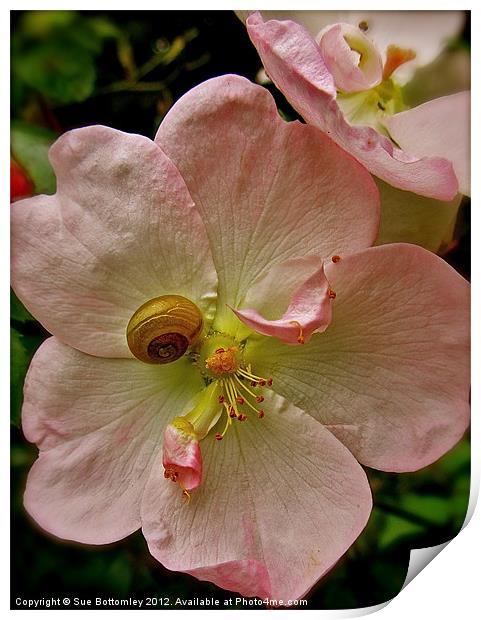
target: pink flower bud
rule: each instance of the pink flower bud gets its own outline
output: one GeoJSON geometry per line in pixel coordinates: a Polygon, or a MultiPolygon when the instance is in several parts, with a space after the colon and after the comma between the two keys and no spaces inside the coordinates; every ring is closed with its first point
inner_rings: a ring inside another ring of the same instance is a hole
{"type": "Polygon", "coordinates": [[[198,439],[193,427],[188,421],[178,416],[168,425],[164,433],[163,456],[164,476],[179,484],[183,490],[192,490],[200,485],[202,477],[202,458],[198,439]]]}

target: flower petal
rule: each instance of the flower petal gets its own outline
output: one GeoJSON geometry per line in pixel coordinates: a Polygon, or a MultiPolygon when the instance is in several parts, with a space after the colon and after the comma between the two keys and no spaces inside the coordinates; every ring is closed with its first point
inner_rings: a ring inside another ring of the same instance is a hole
{"type": "Polygon", "coordinates": [[[405,244],[392,244],[369,249],[354,255],[343,257],[338,263],[326,266],[326,274],[337,296],[333,306],[333,319],[327,331],[315,337],[304,347],[288,347],[269,338],[249,346],[245,354],[257,374],[270,373],[277,391],[328,426],[364,465],[388,471],[412,471],[432,463],[449,449],[462,437],[469,421],[469,287],[466,281],[441,259],[417,246],[405,244]]]}
{"type": "Polygon", "coordinates": [[[153,465],[158,466],[162,476],[161,453],[162,433],[170,417],[181,414],[196,391],[202,389],[203,384],[197,371],[184,358],[167,366],[155,366],[128,359],[103,359],[86,355],[62,344],[55,338],[50,338],[40,347],[33,360],[26,379],[22,424],[26,438],[40,447],[40,454],[29,474],[25,496],[25,508],[42,528],[59,537],[91,544],[104,544],[123,538],[140,527],[139,506],[144,487],[153,465]]]}
{"type": "Polygon", "coordinates": [[[182,418],[176,417],[165,429],[163,440],[163,457],[162,461],[165,472],[164,477],[180,483],[184,489],[190,490],[199,486],[202,479],[202,457],[198,439],[192,426],[182,418]]]}
{"type": "Polygon", "coordinates": [[[470,93],[466,91],[427,102],[417,107],[387,118],[385,124],[391,135],[401,147],[406,149],[418,156],[435,156],[444,157],[452,162],[459,184],[459,191],[464,194],[470,195],[470,93]]]}
{"type": "Polygon", "coordinates": [[[221,587],[239,592],[243,595],[289,600],[301,597],[342,555],[362,531],[371,510],[371,494],[364,472],[349,452],[332,434],[311,418],[277,396],[270,400],[265,419],[250,418],[245,422],[235,424],[221,443],[209,435],[202,444],[204,459],[204,480],[202,486],[193,492],[190,503],[182,502],[178,491],[155,470],[147,485],[142,506],[143,531],[152,554],[169,569],[187,572],[202,580],[212,581],[221,587]]]}
{"type": "Polygon", "coordinates": [[[463,195],[459,194],[451,201],[447,202],[424,197],[395,188],[379,179],[375,179],[380,192],[382,208],[381,213],[381,223],[378,237],[376,241],[376,245],[399,242],[404,242],[416,244],[436,253],[443,253],[451,242],[453,238],[458,212],[463,195]]]}
{"type": "Polygon", "coordinates": [[[377,50],[369,40],[358,28],[348,24],[340,23],[326,29],[318,40],[319,47],[326,66],[333,77],[337,88],[345,92],[355,92],[369,89],[379,84],[383,76],[383,69],[382,60],[377,50]]]}
{"type": "Polygon", "coordinates": [[[241,77],[232,75],[212,79],[191,90],[175,104],[159,128],[156,141],[178,167],[201,214],[207,230],[219,279],[219,298],[215,328],[222,332],[232,320],[232,313],[224,304],[239,307],[253,281],[274,265],[288,258],[316,254],[323,258],[339,253],[369,246],[377,235],[378,219],[377,191],[368,172],[317,130],[297,122],[287,123],[279,117],[274,100],[265,88],[253,84],[241,77]]]}
{"type": "MultiPolygon", "coordinates": [[[[416,58],[407,65],[400,76],[404,82],[408,80],[416,67],[428,64],[436,58],[447,44],[460,33],[465,19],[464,11],[398,11],[394,10],[380,11],[301,11],[261,11],[263,18],[271,20],[291,20],[300,24],[316,37],[321,30],[330,25],[342,22],[358,27],[362,26],[363,30],[385,59],[388,46],[392,44],[405,49],[411,48],[416,51],[416,58]]],[[[245,11],[236,11],[241,20],[246,21],[249,12],[245,11]]]]}
{"type": "Polygon", "coordinates": [[[328,134],[334,141],[351,154],[375,175],[396,187],[441,200],[451,200],[457,192],[458,185],[450,161],[437,157],[416,157],[397,148],[388,138],[365,126],[349,126],[336,102],[333,88],[329,85],[324,61],[316,43],[306,30],[294,22],[286,21],[269,21],[265,23],[257,12],[247,19],[248,33],[258,52],[269,76],[293,106],[306,120],[328,134]]]}
{"type": "Polygon", "coordinates": [[[58,190],[54,196],[41,196],[15,203],[12,208],[12,280],[17,295],[46,328],[64,342],[87,353],[113,357],[131,357],[125,334],[128,321],[139,306],[150,299],[165,294],[179,294],[189,298],[208,314],[215,288],[215,274],[204,228],[186,187],[176,168],[153,142],[141,136],[127,134],[105,127],[95,126],[72,131],[61,137],[51,148],[50,157],[56,173],[58,190]]]}
{"type": "MultiPolygon", "coordinates": [[[[331,291],[322,265],[299,286],[299,281],[291,301],[280,319],[269,319],[264,317],[255,308],[233,309],[237,317],[244,323],[258,333],[275,337],[288,344],[303,344],[308,342],[314,332],[322,332],[327,328],[331,320],[331,291]]],[[[272,270],[268,274],[270,282],[276,278],[278,287],[284,288],[284,273],[288,280],[291,275],[290,268],[295,261],[286,261],[272,270]]],[[[260,288],[265,291],[267,298],[272,297],[266,289],[265,280],[260,282],[260,288]]],[[[279,315],[279,305],[273,315],[279,315]]]]}

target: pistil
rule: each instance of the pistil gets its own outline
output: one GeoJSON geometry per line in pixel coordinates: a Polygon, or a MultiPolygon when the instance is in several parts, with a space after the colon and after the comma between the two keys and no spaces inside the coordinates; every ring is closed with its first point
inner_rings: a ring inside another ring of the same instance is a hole
{"type": "Polygon", "coordinates": [[[243,363],[241,345],[228,336],[216,335],[207,339],[201,351],[201,362],[204,372],[218,384],[221,393],[218,399],[219,404],[223,406],[226,416],[225,428],[215,436],[218,441],[222,440],[235,419],[241,422],[247,421],[248,417],[242,408],[247,407],[260,418],[264,418],[265,411],[256,406],[265,400],[259,388],[272,385],[272,379],[262,377],[253,373],[251,367],[243,363]]]}
{"type": "Polygon", "coordinates": [[[253,373],[250,364],[245,363],[243,357],[243,346],[232,338],[221,333],[205,338],[199,353],[198,364],[208,384],[200,394],[194,407],[185,415],[174,418],[167,427],[164,433],[163,452],[164,477],[178,485],[185,500],[190,501],[190,492],[202,483],[202,459],[200,444],[225,412],[225,422],[223,430],[215,434],[215,438],[219,441],[223,439],[234,420],[245,422],[248,418],[245,412],[245,407],[262,419],[265,415],[265,411],[257,406],[265,400],[260,388],[272,385],[272,378],[265,378],[253,373]]]}

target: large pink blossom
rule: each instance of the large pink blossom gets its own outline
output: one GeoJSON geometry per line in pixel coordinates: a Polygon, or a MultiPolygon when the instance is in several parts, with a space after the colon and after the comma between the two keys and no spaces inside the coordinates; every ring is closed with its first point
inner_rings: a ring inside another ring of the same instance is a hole
{"type": "MultiPolygon", "coordinates": [[[[434,60],[450,37],[459,31],[463,14],[456,12],[305,12],[292,12],[293,19],[301,20],[304,25],[287,19],[291,15],[279,13],[280,20],[265,21],[260,13],[250,14],[246,20],[248,33],[260,56],[268,75],[305,120],[321,129],[378,177],[390,206],[383,210],[381,233],[383,239],[394,241],[400,237],[398,230],[410,217],[412,225],[402,238],[436,251],[444,246],[452,231],[461,196],[470,192],[469,134],[470,100],[469,91],[458,92],[429,100],[409,109],[404,96],[416,69],[434,60]]],[[[443,65],[438,67],[438,82],[444,79],[443,65]]]]}
{"type": "MultiPolygon", "coordinates": [[[[462,192],[468,192],[468,114],[469,98],[467,93],[445,100],[426,103],[421,110],[403,112],[403,122],[389,118],[397,109],[397,95],[390,78],[397,74],[424,49],[421,36],[430,43],[426,29],[437,38],[440,50],[443,32],[438,32],[436,25],[414,14],[393,14],[390,19],[395,27],[401,22],[406,26],[411,18],[411,33],[408,37],[407,28],[386,28],[376,23],[381,17],[375,14],[373,19],[360,19],[359,25],[332,23],[320,31],[315,40],[304,27],[290,20],[265,22],[258,12],[246,18],[248,32],[261,57],[268,74],[305,119],[319,127],[350,152],[374,174],[396,187],[443,200],[453,199],[459,186],[462,192]],[[343,95],[368,91],[383,84],[385,89],[376,93],[376,108],[380,103],[382,115],[378,125],[385,125],[404,151],[380,132],[371,129],[372,120],[365,111],[358,120],[360,105],[359,97],[340,103],[339,92],[343,95]],[[429,121],[421,140],[413,140],[408,137],[429,121]],[[374,42],[379,42],[382,31],[390,44],[379,51],[374,42]],[[449,136],[439,130],[439,125],[451,124],[449,136]],[[457,180],[449,161],[453,162],[457,180]],[[370,38],[374,23],[374,38],[370,38]],[[390,42],[385,35],[393,36],[390,42]]],[[[457,13],[440,17],[456,27],[459,21],[457,13]]],[[[334,19],[331,12],[322,19],[325,25],[329,16],[334,19]]]]}
{"type": "Polygon", "coordinates": [[[152,554],[169,569],[182,571],[240,593],[285,600],[301,597],[343,554],[364,528],[371,509],[371,493],[361,464],[389,471],[412,471],[433,462],[459,440],[468,424],[468,284],[442,260],[417,246],[398,244],[372,248],[379,224],[378,191],[367,171],[313,126],[282,121],[270,93],[240,77],[226,76],[208,81],[189,92],[170,110],[154,141],[96,125],[62,135],[49,152],[57,177],[57,194],[18,201],[13,207],[13,283],[18,297],[53,335],[37,351],[26,378],[23,417],[24,436],[39,446],[39,457],[30,472],[25,495],[25,508],[42,528],[61,538],[94,544],[110,543],[142,528],[152,554]],[[197,306],[205,327],[198,341],[177,361],[160,365],[144,363],[133,356],[126,340],[126,326],[147,301],[163,296],[182,296],[197,306]]]}

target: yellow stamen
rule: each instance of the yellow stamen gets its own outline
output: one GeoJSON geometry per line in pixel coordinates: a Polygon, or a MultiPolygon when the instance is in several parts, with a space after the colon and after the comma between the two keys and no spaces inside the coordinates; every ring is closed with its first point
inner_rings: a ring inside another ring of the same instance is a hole
{"type": "Polygon", "coordinates": [[[222,440],[235,419],[242,422],[247,420],[247,416],[241,408],[247,406],[260,418],[264,417],[264,411],[259,409],[255,405],[264,401],[264,397],[256,390],[249,389],[248,384],[252,387],[272,385],[272,378],[267,379],[253,373],[250,364],[243,364],[243,346],[226,334],[215,334],[206,338],[201,347],[199,356],[201,368],[205,369],[205,374],[217,387],[215,404],[226,412],[225,428],[214,435],[218,442],[222,440]]]}
{"type": "Polygon", "coordinates": [[[235,345],[226,349],[222,348],[219,348],[215,350],[214,354],[208,357],[205,362],[205,367],[212,372],[220,375],[233,373],[237,370],[239,365],[237,355],[239,350],[235,345]]]}
{"type": "Polygon", "coordinates": [[[184,487],[180,481],[179,480],[179,484],[182,490],[182,495],[186,503],[190,503],[191,497],[191,496],[188,490],[184,487]]]}
{"type": "MultiPolygon", "coordinates": [[[[263,402],[265,398],[261,395],[257,395],[253,392],[245,385],[242,382],[238,377],[239,376],[234,375],[234,378],[238,383],[241,389],[245,390],[250,396],[255,399],[255,402],[263,402]]],[[[264,412],[258,409],[250,402],[248,398],[245,399],[245,404],[253,410],[258,416],[260,418],[264,417],[264,412]]]]}
{"type": "Polygon", "coordinates": [[[219,441],[222,440],[228,429],[232,423],[232,420],[229,414],[226,416],[227,418],[226,424],[222,433],[216,433],[215,439],[219,441]]]}
{"type": "Polygon", "coordinates": [[[258,396],[253,392],[235,375],[234,374],[234,379],[236,380],[240,387],[242,389],[249,394],[255,399],[258,396]]]}
{"type": "Polygon", "coordinates": [[[240,375],[245,378],[254,383],[263,386],[267,385],[271,386],[273,382],[271,378],[266,379],[253,374],[249,365],[247,369],[239,368],[236,374],[240,375]]]}
{"type": "Polygon", "coordinates": [[[237,395],[235,387],[231,379],[229,378],[222,383],[224,383],[230,405],[238,416],[238,410],[237,403],[236,399],[237,395]]]}
{"type": "Polygon", "coordinates": [[[304,344],[306,342],[305,341],[303,333],[303,329],[299,322],[294,320],[289,322],[291,323],[290,324],[297,326],[299,330],[299,334],[297,338],[297,342],[300,344],[304,344]]]}
{"type": "Polygon", "coordinates": [[[191,497],[189,492],[178,478],[179,474],[177,470],[172,466],[167,466],[164,471],[164,477],[179,485],[182,491],[182,495],[189,504],[191,497]]]}

